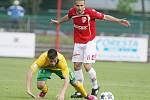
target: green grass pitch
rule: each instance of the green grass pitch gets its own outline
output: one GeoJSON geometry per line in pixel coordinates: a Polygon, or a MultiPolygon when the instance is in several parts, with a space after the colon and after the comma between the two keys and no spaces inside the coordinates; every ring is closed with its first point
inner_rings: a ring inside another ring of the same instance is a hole
{"type": "MultiPolygon", "coordinates": [[[[137,63],[117,62],[98,62],[92,66],[96,69],[98,82],[99,82],[101,87],[99,96],[101,92],[106,91],[110,91],[114,94],[115,98],[115,100],[150,100],[150,63],[137,63]]],[[[26,73],[29,67],[33,61],[33,59],[29,59],[11,58],[0,58],[0,100],[34,100],[28,96],[25,91],[26,91],[26,86],[25,81],[26,77],[26,73]]],[[[49,91],[45,99],[42,100],[56,100],[55,98],[58,92],[63,84],[63,80],[61,80],[56,76],[54,74],[53,78],[55,79],[48,80],[47,83],[49,87],[49,91]]],[[[91,87],[89,77],[88,79],[88,75],[84,70],[85,82],[85,87],[88,92],[90,92],[91,91],[91,87]]],[[[77,99],[70,99],[70,95],[74,92],[74,88],[70,85],[67,91],[65,96],[65,100],[79,100],[77,99]]],[[[33,93],[35,94],[39,93],[39,91],[36,87],[36,73],[33,78],[33,93]]],[[[68,59],[68,65],[72,67],[73,67],[73,64],[68,59]]],[[[78,99],[81,100],[85,100],[83,99],[78,99]]]]}

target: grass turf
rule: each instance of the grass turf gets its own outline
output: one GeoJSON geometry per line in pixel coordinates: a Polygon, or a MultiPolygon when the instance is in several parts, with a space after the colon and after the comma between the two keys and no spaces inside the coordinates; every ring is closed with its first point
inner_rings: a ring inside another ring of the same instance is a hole
{"type": "MultiPolygon", "coordinates": [[[[97,74],[97,79],[101,86],[101,90],[99,94],[104,91],[110,91],[114,94],[115,98],[115,100],[150,100],[150,72],[150,63],[137,63],[117,62],[97,62],[97,63],[93,65],[96,70],[97,74]]],[[[26,73],[29,67],[33,61],[33,59],[29,59],[11,58],[0,58],[0,100],[34,100],[31,98],[25,93],[26,89],[25,78],[26,80],[26,73]]],[[[63,84],[63,80],[60,80],[57,76],[53,75],[54,79],[48,80],[47,83],[49,87],[49,91],[45,99],[43,100],[55,100],[55,98],[58,92],[63,84]]],[[[88,92],[92,91],[91,90],[91,87],[89,77],[88,79],[88,75],[84,70],[85,82],[85,87],[88,92]]],[[[74,91],[73,87],[70,85],[66,93],[65,100],[73,100],[75,99],[70,99],[70,96],[74,91]]],[[[39,91],[36,87],[36,73],[33,78],[33,93],[35,94],[39,93],[39,91]]],[[[68,59],[68,65],[72,67],[74,65],[68,59]]],[[[81,100],[83,99],[78,99],[81,100]]]]}

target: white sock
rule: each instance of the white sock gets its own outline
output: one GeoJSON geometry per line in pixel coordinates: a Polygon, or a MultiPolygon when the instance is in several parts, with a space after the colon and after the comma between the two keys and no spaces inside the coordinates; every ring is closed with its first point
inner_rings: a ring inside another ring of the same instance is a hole
{"type": "Polygon", "coordinates": [[[75,72],[75,76],[76,80],[80,81],[83,85],[84,81],[84,77],[83,74],[82,69],[81,69],[77,71],[73,71],[75,72]]]}
{"type": "Polygon", "coordinates": [[[88,71],[91,82],[92,86],[93,89],[97,89],[98,87],[98,85],[96,77],[96,73],[94,69],[95,68],[92,68],[88,71]]]}

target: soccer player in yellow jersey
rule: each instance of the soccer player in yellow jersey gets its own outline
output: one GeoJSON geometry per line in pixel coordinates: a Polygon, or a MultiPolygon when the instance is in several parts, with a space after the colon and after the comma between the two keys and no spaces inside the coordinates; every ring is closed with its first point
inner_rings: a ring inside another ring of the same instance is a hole
{"type": "Polygon", "coordinates": [[[36,98],[43,98],[46,94],[48,91],[48,86],[46,85],[46,81],[49,79],[51,79],[51,74],[54,73],[62,79],[64,79],[64,84],[59,93],[57,97],[57,100],[64,100],[65,96],[65,93],[68,86],[70,80],[71,85],[79,92],[80,92],[85,99],[92,100],[94,100],[95,97],[92,95],[87,95],[87,93],[84,88],[82,84],[78,81],[76,81],[73,73],[69,67],[68,67],[65,59],[63,55],[59,53],[54,49],[49,49],[49,50],[41,54],[39,58],[32,64],[30,69],[29,70],[27,74],[27,78],[26,82],[27,88],[27,92],[31,97],[36,98]],[[41,90],[41,92],[36,96],[35,97],[32,93],[32,84],[31,86],[32,78],[33,74],[37,71],[38,68],[39,70],[38,69],[37,84],[37,88],[41,90]]]}

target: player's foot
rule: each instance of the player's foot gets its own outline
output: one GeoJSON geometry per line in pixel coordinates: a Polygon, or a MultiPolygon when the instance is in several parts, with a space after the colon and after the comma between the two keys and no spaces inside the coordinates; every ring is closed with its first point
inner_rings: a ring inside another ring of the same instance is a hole
{"type": "Polygon", "coordinates": [[[97,96],[99,91],[99,85],[97,89],[92,89],[92,91],[91,95],[97,96]]]}
{"type": "Polygon", "coordinates": [[[89,100],[97,100],[97,97],[93,95],[88,95],[87,98],[89,100]]]}
{"type": "Polygon", "coordinates": [[[40,92],[37,97],[38,98],[44,98],[46,94],[47,93],[40,92]]]}
{"type": "Polygon", "coordinates": [[[82,98],[83,97],[80,92],[76,92],[70,96],[72,97],[70,98],[82,98]]]}

